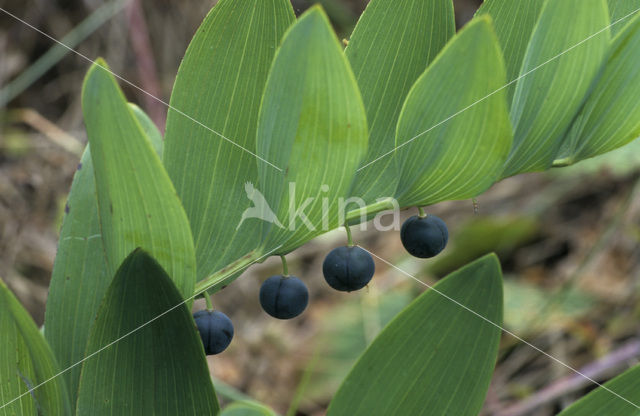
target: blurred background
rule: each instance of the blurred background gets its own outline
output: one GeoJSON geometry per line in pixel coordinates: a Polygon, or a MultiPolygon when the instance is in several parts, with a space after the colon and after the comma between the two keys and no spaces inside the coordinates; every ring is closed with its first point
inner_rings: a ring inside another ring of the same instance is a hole
{"type": "MultiPolygon", "coordinates": [[[[640,353],[639,296],[640,245],[640,139],[622,149],[568,168],[514,177],[499,183],[478,198],[477,211],[471,201],[446,202],[429,208],[449,224],[450,242],[445,252],[428,262],[410,258],[402,248],[397,231],[354,233],[361,245],[429,283],[490,250],[499,254],[505,274],[505,328],[601,382],[637,363],[640,353]]],[[[0,274],[40,326],[42,322],[62,214],[73,174],[86,140],[80,105],[80,87],[89,62],[57,45],[47,37],[0,11],[0,274]]],[[[425,288],[378,261],[376,277],[368,289],[349,294],[333,292],[322,279],[321,262],[332,248],[345,243],[345,232],[335,231],[310,242],[288,256],[290,271],[306,280],[312,295],[310,307],[301,317],[291,321],[276,321],[261,311],[258,300],[259,284],[265,277],[281,272],[278,258],[253,267],[220,295],[214,296],[214,304],[233,319],[237,334],[228,351],[208,359],[222,401],[249,396],[269,404],[282,414],[321,415],[355,358],[396,313],[425,288]]],[[[103,55],[116,73],[167,102],[182,55],[200,22],[215,2],[197,0],[113,0],[0,0],[0,7],[92,59],[103,55]]],[[[502,340],[498,363],[484,410],[485,415],[552,415],[595,386],[505,333],[502,340]]],[[[340,37],[347,39],[367,1],[361,0],[321,0],[340,37]]],[[[139,104],[163,130],[166,108],[134,88],[122,85],[128,99],[139,104]]],[[[471,18],[481,0],[456,0],[456,22],[460,26],[471,18]]],[[[296,13],[304,12],[314,1],[293,0],[296,13]]]]}

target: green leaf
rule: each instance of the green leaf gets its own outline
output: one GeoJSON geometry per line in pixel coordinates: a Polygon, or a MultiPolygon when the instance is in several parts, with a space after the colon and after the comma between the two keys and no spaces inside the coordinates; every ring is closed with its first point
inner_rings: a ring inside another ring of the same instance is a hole
{"type": "Polygon", "coordinates": [[[640,5],[637,0],[607,0],[612,25],[611,30],[612,35],[615,35],[626,27],[625,26],[640,9],[640,5]]]}
{"type": "Polygon", "coordinates": [[[240,402],[235,402],[230,404],[224,408],[220,416],[276,416],[275,412],[269,408],[261,404],[255,402],[249,401],[242,401],[240,402]]]}
{"type": "Polygon", "coordinates": [[[398,1],[372,0],[358,21],[345,52],[350,62],[362,94],[369,124],[369,144],[368,151],[356,176],[352,195],[360,197],[369,203],[380,197],[393,196],[399,177],[399,166],[393,154],[385,155],[395,148],[395,130],[402,105],[411,87],[455,32],[453,5],[450,0],[402,0],[398,1]]]}
{"type": "Polygon", "coordinates": [[[605,0],[566,0],[546,2],[529,44],[516,88],[511,109],[511,119],[514,130],[513,148],[505,165],[504,178],[519,173],[548,169],[556,156],[564,136],[585,99],[591,85],[601,68],[610,42],[608,10],[605,0]]]}
{"type": "Polygon", "coordinates": [[[599,175],[606,171],[608,175],[613,178],[623,178],[637,171],[640,166],[640,140],[632,140],[631,142],[605,154],[601,155],[596,158],[592,158],[573,165],[551,171],[551,175],[559,177],[574,178],[579,176],[584,177],[588,175],[599,175]]]}
{"type": "Polygon", "coordinates": [[[105,296],[92,329],[87,348],[87,359],[83,365],[78,398],[77,415],[179,415],[184,414],[215,415],[219,410],[200,338],[190,313],[171,279],[159,264],[144,251],[137,249],[126,258],[117,272],[105,296]]]}
{"type": "MultiPolygon", "coordinates": [[[[95,318],[100,303],[113,277],[108,271],[102,239],[99,219],[93,166],[89,146],[87,146],[74,176],[67,202],[65,215],[61,229],[57,253],[53,269],[45,313],[46,330],[45,336],[61,366],[67,368],[83,359],[90,328],[95,318]]],[[[141,109],[133,104],[129,104],[157,151],[161,148],[162,138],[156,127],[141,109]]],[[[74,366],[63,374],[71,397],[71,402],[75,403],[81,367],[74,366]]]]}
{"type": "Polygon", "coordinates": [[[505,71],[498,41],[492,29],[489,16],[475,19],[454,37],[411,89],[404,105],[398,124],[396,140],[402,164],[402,171],[396,195],[401,206],[426,205],[445,200],[473,197],[490,187],[500,174],[511,144],[511,132],[504,90],[498,90],[505,84],[505,71]]]}
{"type": "Polygon", "coordinates": [[[52,352],[33,321],[27,312],[0,279],[0,335],[2,344],[0,358],[0,416],[25,415],[70,415],[71,411],[68,393],[62,377],[56,377],[59,369],[52,352]]]}
{"type": "MultiPolygon", "coordinates": [[[[108,270],[101,234],[96,195],[93,166],[88,146],[83,155],[73,180],[67,203],[67,207],[60,234],[57,253],[53,269],[45,315],[46,330],[45,335],[60,365],[66,368],[83,359],[90,328],[95,318],[96,312],[113,276],[108,270]]],[[[81,367],[75,366],[63,374],[70,392],[72,403],[75,402],[81,367]]]]}
{"type": "Polygon", "coordinates": [[[123,259],[136,247],[141,247],[149,251],[170,273],[176,285],[185,297],[192,296],[195,283],[195,256],[189,223],[173,186],[150,142],[126,101],[114,78],[101,61],[89,70],[83,86],[83,110],[88,134],[95,174],[101,230],[108,267],[108,275],[112,276],[123,259]]]}
{"type": "MultiPolygon", "coordinates": [[[[529,0],[525,3],[512,0],[485,0],[475,15],[480,16],[487,14],[492,17],[495,29],[502,48],[505,62],[507,82],[512,82],[518,77],[529,41],[543,6],[546,0],[529,0]]],[[[510,107],[516,85],[515,82],[505,87],[507,101],[510,107]]]]}
{"type": "Polygon", "coordinates": [[[640,365],[634,367],[606,383],[604,385],[610,392],[601,387],[594,390],[560,413],[559,416],[591,416],[596,415],[619,416],[636,416],[640,414],[638,407],[640,404],[640,365]],[[622,399],[615,394],[622,397],[628,401],[622,399]],[[636,404],[634,405],[628,402],[629,401],[636,404]]]}
{"type": "Polygon", "coordinates": [[[133,103],[129,103],[129,106],[140,124],[145,134],[150,140],[152,146],[160,158],[162,157],[163,139],[162,135],[155,124],[143,110],[133,103]]]}
{"type": "Polygon", "coordinates": [[[615,38],[611,48],[611,53],[601,75],[567,136],[565,148],[561,149],[559,157],[569,164],[613,150],[628,143],[640,135],[640,72],[640,14],[615,38]]]}
{"type": "Polygon", "coordinates": [[[327,310],[319,318],[318,328],[317,332],[319,336],[313,338],[314,356],[307,361],[305,373],[309,374],[307,385],[297,387],[304,403],[325,402],[327,397],[332,396],[341,384],[358,358],[384,326],[407,306],[416,297],[415,286],[406,285],[401,288],[396,287],[392,290],[348,296],[343,301],[327,310]],[[321,357],[322,365],[316,368],[317,361],[313,357],[321,357]]]}
{"type": "Polygon", "coordinates": [[[290,0],[221,0],[207,16],[191,42],[178,72],[170,103],[173,108],[169,110],[166,129],[164,163],[183,203],[193,231],[196,251],[198,280],[203,278],[260,245],[260,221],[250,218],[239,228],[243,212],[251,203],[245,191],[245,182],[257,187],[257,164],[265,165],[269,169],[276,169],[265,162],[256,159],[256,125],[261,98],[274,54],[286,29],[295,19],[290,0]]]}
{"type": "Polygon", "coordinates": [[[258,154],[284,170],[279,171],[265,164],[259,164],[260,189],[282,225],[272,224],[264,247],[269,248],[284,244],[277,253],[285,253],[321,233],[339,225],[339,199],[347,196],[354,173],[366,151],[368,133],[365,111],[354,76],[326,16],[319,6],[315,6],[298,20],[287,33],[277,54],[267,82],[258,122],[258,154]],[[304,218],[295,215],[297,210],[302,210],[304,218]]]}
{"type": "Polygon", "coordinates": [[[502,318],[502,282],[498,258],[493,254],[481,258],[451,274],[419,297],[390,322],[359,359],[332,400],[327,414],[331,416],[344,415],[354,416],[378,414],[475,416],[480,412],[489,384],[497,356],[502,318]]]}

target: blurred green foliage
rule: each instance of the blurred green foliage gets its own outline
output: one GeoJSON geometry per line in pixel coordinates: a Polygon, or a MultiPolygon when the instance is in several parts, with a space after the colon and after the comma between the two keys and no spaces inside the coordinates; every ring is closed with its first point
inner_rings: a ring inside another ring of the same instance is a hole
{"type": "Polygon", "coordinates": [[[427,265],[427,271],[436,276],[440,277],[485,254],[492,252],[496,252],[500,258],[506,258],[519,247],[532,240],[537,236],[539,229],[538,221],[534,218],[522,216],[503,217],[505,218],[486,217],[473,219],[462,225],[451,240],[451,246],[446,249],[444,253],[427,265]]]}
{"type": "Polygon", "coordinates": [[[540,326],[532,325],[542,313],[545,319],[539,323],[547,329],[561,327],[571,320],[577,318],[589,312],[595,303],[595,299],[591,296],[576,288],[571,289],[550,306],[552,310],[547,310],[549,295],[548,291],[535,284],[513,279],[505,279],[504,283],[505,303],[505,325],[512,331],[522,336],[540,330],[540,326]]]}
{"type": "Polygon", "coordinates": [[[377,332],[415,298],[412,286],[408,286],[404,289],[396,288],[392,291],[381,292],[373,304],[369,298],[373,295],[357,296],[350,296],[324,314],[319,337],[315,342],[317,346],[317,359],[309,361],[315,366],[311,370],[313,374],[309,380],[304,396],[306,401],[325,400],[335,392],[359,356],[366,348],[377,334],[372,332],[371,328],[377,328],[377,332]]]}

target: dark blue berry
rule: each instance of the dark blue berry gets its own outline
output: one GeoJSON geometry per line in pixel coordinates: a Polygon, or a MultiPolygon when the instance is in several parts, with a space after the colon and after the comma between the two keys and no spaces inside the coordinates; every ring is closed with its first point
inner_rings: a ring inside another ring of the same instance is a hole
{"type": "Polygon", "coordinates": [[[218,354],[226,349],[230,343],[234,335],[234,329],[231,320],[224,313],[217,311],[203,310],[196,312],[193,316],[202,340],[205,352],[208,355],[218,354]]]}
{"type": "Polygon", "coordinates": [[[261,287],[259,296],[261,305],[264,311],[275,318],[282,319],[291,319],[301,314],[305,309],[308,303],[309,295],[306,285],[298,278],[294,276],[287,276],[277,275],[270,277],[264,281],[261,287]]]}
{"type": "Polygon", "coordinates": [[[432,215],[428,215],[424,217],[413,216],[406,220],[402,226],[400,235],[402,243],[405,248],[411,255],[421,258],[429,258],[434,256],[441,252],[445,247],[448,241],[448,231],[445,223],[439,217],[432,215]]]}
{"type": "Polygon", "coordinates": [[[375,264],[370,254],[365,250],[356,246],[342,246],[334,249],[328,254],[323,263],[323,272],[325,279],[330,286],[337,290],[350,292],[361,289],[369,283],[375,271],[375,264]]]}

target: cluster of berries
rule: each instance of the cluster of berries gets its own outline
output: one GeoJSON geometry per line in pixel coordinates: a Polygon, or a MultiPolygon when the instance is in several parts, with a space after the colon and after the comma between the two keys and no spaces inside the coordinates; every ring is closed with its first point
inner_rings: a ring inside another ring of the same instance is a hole
{"type": "MultiPolygon", "coordinates": [[[[375,264],[369,252],[351,242],[351,237],[348,226],[349,245],[332,249],[323,262],[323,274],[327,283],[336,290],[349,292],[361,289],[369,283],[375,272],[375,264]]],[[[265,312],[278,319],[290,319],[298,316],[306,309],[309,299],[309,292],[304,282],[297,277],[288,275],[286,264],[283,256],[283,274],[272,276],[265,280],[261,286],[259,296],[260,304],[265,312]]],[[[421,258],[430,258],[441,252],[446,246],[448,239],[448,231],[444,221],[433,215],[410,216],[403,224],[400,233],[403,246],[411,255],[421,258]]],[[[218,354],[227,348],[233,338],[234,330],[230,319],[221,311],[203,310],[195,313],[194,318],[207,355],[218,354]]]]}

